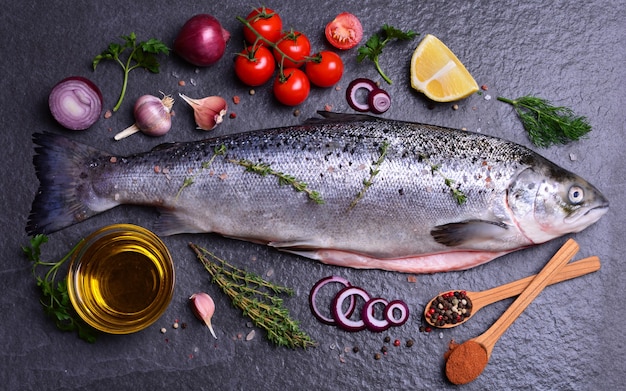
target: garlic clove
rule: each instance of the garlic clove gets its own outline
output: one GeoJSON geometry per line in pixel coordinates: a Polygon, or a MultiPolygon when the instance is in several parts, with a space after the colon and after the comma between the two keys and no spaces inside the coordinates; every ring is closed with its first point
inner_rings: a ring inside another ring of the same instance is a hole
{"type": "Polygon", "coordinates": [[[228,108],[226,100],[224,98],[217,96],[211,96],[200,99],[193,99],[179,92],[180,97],[191,106],[194,111],[194,116],[198,129],[209,130],[213,129],[222,122],[228,108]]]}
{"type": "Polygon", "coordinates": [[[190,299],[191,307],[196,317],[202,321],[209,329],[214,338],[217,339],[217,337],[215,333],[211,323],[211,319],[214,313],[215,309],[215,305],[213,300],[208,294],[203,292],[199,292],[191,295],[189,299],[190,299]]]}

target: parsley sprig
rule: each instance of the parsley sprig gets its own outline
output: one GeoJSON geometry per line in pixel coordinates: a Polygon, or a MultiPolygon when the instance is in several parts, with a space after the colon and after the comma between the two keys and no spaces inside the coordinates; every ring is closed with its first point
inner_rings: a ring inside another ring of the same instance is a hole
{"type": "Polygon", "coordinates": [[[131,32],[128,36],[122,34],[121,38],[125,41],[123,45],[115,42],[109,44],[108,48],[94,58],[92,64],[94,71],[101,60],[114,60],[121,66],[124,71],[124,76],[122,88],[119,98],[112,111],[117,111],[120,107],[126,92],[128,80],[128,75],[131,70],[138,68],[144,68],[153,73],[159,73],[159,64],[155,55],[160,54],[168,55],[170,49],[160,41],[156,39],[150,39],[147,41],[137,42],[135,33],[131,32]],[[131,51],[125,61],[120,57],[127,49],[131,51]]]}
{"type": "Polygon", "coordinates": [[[499,96],[497,99],[514,107],[525,129],[528,133],[531,142],[539,147],[548,147],[554,144],[565,144],[570,141],[577,141],[591,131],[591,127],[584,116],[576,116],[570,108],[553,106],[549,101],[541,98],[530,96],[524,96],[513,100],[499,96]]]}
{"type": "Polygon", "coordinates": [[[382,70],[379,63],[379,58],[383,50],[388,43],[394,40],[411,40],[418,35],[415,31],[411,30],[406,31],[406,32],[388,25],[384,23],[381,34],[377,33],[370,37],[364,46],[358,48],[357,61],[360,62],[367,58],[373,61],[378,72],[388,84],[392,84],[392,81],[382,70]]]}
{"type": "Polygon", "coordinates": [[[42,293],[41,303],[46,314],[54,319],[57,327],[61,330],[66,331],[77,331],[80,338],[88,342],[93,343],[96,339],[95,330],[84,322],[74,311],[69,298],[66,279],[56,280],[56,276],[60,268],[71,256],[81,243],[82,241],[78,243],[75,247],[58,262],[45,262],[41,260],[41,245],[48,241],[47,236],[40,234],[31,237],[29,246],[22,246],[23,251],[32,263],[32,272],[42,293]],[[36,272],[39,267],[49,267],[46,273],[42,276],[36,272]]]}

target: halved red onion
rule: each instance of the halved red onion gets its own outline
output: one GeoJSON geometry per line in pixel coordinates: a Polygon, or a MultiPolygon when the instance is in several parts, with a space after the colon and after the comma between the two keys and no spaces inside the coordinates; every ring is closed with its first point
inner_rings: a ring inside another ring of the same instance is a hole
{"type": "Polygon", "coordinates": [[[102,95],[99,88],[92,82],[88,79],[78,76],[73,76],[64,79],[57,83],[50,92],[49,99],[49,107],[53,116],[58,123],[68,129],[77,130],[83,130],[88,128],[94,124],[98,119],[102,111],[102,95]]]}
{"type": "MultiPolygon", "coordinates": [[[[312,288],[309,295],[309,305],[314,316],[320,321],[326,324],[332,325],[336,325],[335,319],[327,316],[323,315],[317,306],[316,302],[316,298],[321,288],[330,283],[339,283],[347,287],[351,286],[350,282],[344,278],[339,276],[328,276],[318,281],[312,288]]],[[[356,303],[355,299],[352,295],[350,298],[350,302],[347,309],[344,313],[346,317],[350,317],[355,309],[356,303]]]]}
{"type": "Polygon", "coordinates": [[[342,311],[344,300],[356,295],[360,297],[367,303],[371,298],[369,294],[363,289],[359,287],[351,286],[342,289],[334,298],[332,307],[333,315],[337,325],[344,330],[354,332],[364,330],[366,327],[364,320],[361,318],[357,320],[353,320],[342,311]]]}
{"type": "Polygon", "coordinates": [[[391,99],[389,94],[385,90],[377,88],[369,93],[368,98],[368,104],[372,112],[376,114],[381,114],[387,111],[390,107],[391,103],[391,99]]]}
{"type": "Polygon", "coordinates": [[[366,112],[370,110],[370,106],[368,103],[368,98],[370,93],[374,90],[378,88],[376,84],[372,80],[364,78],[357,78],[350,83],[346,91],[346,98],[349,105],[355,110],[361,112],[366,112]],[[359,102],[357,94],[360,89],[367,89],[367,96],[365,102],[359,102]]]}
{"type": "Polygon", "coordinates": [[[381,304],[385,309],[388,305],[388,301],[383,298],[373,298],[366,302],[361,312],[361,316],[365,324],[367,329],[374,332],[381,332],[387,330],[391,325],[384,315],[382,319],[378,319],[376,316],[375,306],[381,304]]]}
{"type": "Polygon", "coordinates": [[[385,309],[385,317],[389,322],[393,326],[400,326],[404,324],[408,320],[409,316],[409,309],[407,304],[400,300],[394,300],[389,303],[385,309]],[[396,310],[400,312],[399,316],[394,315],[396,310]]]}

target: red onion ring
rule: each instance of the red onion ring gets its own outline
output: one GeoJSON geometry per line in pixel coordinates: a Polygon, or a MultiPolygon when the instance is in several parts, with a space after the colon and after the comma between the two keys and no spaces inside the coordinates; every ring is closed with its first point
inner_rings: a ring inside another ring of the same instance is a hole
{"type": "Polygon", "coordinates": [[[372,80],[364,78],[357,78],[350,83],[346,91],[346,98],[349,105],[355,110],[361,112],[366,112],[370,110],[370,106],[367,102],[363,103],[358,102],[357,98],[357,94],[358,90],[362,89],[366,89],[368,92],[368,98],[370,93],[374,90],[378,88],[376,84],[372,80]]]}
{"type": "Polygon", "coordinates": [[[385,316],[382,320],[375,317],[374,306],[378,304],[383,304],[384,308],[386,309],[388,305],[388,301],[383,298],[373,298],[366,302],[361,312],[361,316],[365,324],[367,329],[374,332],[381,332],[387,330],[391,325],[389,321],[385,316]]]}
{"type": "Polygon", "coordinates": [[[74,76],[63,79],[54,86],[50,93],[48,102],[51,113],[57,122],[65,128],[75,130],[85,130],[94,124],[98,119],[102,111],[102,95],[98,87],[88,79],[78,76],[74,76]]]}
{"type": "Polygon", "coordinates": [[[344,330],[354,332],[364,330],[366,327],[365,323],[363,319],[355,320],[350,319],[343,311],[343,303],[346,299],[355,295],[361,297],[366,303],[371,299],[369,294],[363,289],[359,287],[351,286],[342,289],[335,297],[332,307],[333,315],[337,325],[344,330]]]}
{"type": "Polygon", "coordinates": [[[385,317],[392,326],[400,326],[404,324],[408,320],[409,316],[409,309],[407,304],[400,300],[392,300],[387,306],[384,311],[385,317]],[[394,317],[394,311],[395,309],[400,310],[400,317],[394,317]]]}
{"type": "MultiPolygon", "coordinates": [[[[312,288],[309,295],[309,306],[314,316],[320,321],[329,325],[335,325],[336,323],[335,319],[323,315],[319,310],[316,304],[316,298],[321,288],[330,283],[334,282],[342,284],[346,287],[350,287],[352,286],[349,281],[342,277],[338,276],[328,276],[318,281],[312,288]]],[[[349,306],[345,313],[345,317],[350,317],[355,309],[356,302],[353,296],[351,296],[349,306]]]]}
{"type": "Polygon", "coordinates": [[[384,89],[377,88],[369,93],[368,98],[368,104],[372,112],[376,114],[381,114],[387,111],[390,107],[391,103],[391,99],[389,95],[384,89]]]}

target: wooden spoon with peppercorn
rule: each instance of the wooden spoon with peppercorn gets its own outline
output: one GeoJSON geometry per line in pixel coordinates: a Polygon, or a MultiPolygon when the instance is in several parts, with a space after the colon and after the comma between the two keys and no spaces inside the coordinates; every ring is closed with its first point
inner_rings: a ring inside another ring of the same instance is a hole
{"type": "Polygon", "coordinates": [[[579,246],[573,239],[569,239],[550,260],[494,324],[482,334],[454,347],[445,354],[445,372],[448,379],[454,384],[466,384],[474,380],[482,373],[488,362],[495,344],[512,323],[521,315],[526,308],[549,283],[552,276],[558,274],[573,256],[577,253],[579,246]]]}
{"type": "MultiPolygon", "coordinates": [[[[475,292],[460,290],[454,290],[441,293],[430,301],[425,307],[424,313],[425,321],[431,326],[439,328],[451,328],[459,325],[467,321],[480,309],[498,301],[519,295],[532,281],[537,275],[533,275],[528,277],[484,291],[475,292]]],[[[596,271],[600,269],[600,260],[596,255],[566,264],[560,271],[549,279],[548,285],[579,277],[596,271]]]]}

